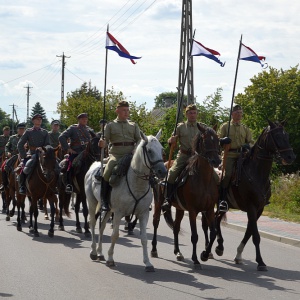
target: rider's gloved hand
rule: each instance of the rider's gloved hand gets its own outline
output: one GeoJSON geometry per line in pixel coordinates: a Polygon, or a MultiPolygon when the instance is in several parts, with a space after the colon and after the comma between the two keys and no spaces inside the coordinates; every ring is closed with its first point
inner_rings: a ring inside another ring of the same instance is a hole
{"type": "Polygon", "coordinates": [[[228,144],[230,144],[232,140],[228,137],[223,137],[225,138],[220,138],[219,141],[221,146],[228,144]]]}

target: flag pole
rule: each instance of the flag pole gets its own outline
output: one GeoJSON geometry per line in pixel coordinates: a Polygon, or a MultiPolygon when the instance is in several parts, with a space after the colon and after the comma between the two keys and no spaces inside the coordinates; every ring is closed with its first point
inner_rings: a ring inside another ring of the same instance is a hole
{"type": "MultiPolygon", "coordinates": [[[[106,122],[106,94],[107,76],[107,68],[108,54],[108,50],[106,47],[105,65],[105,71],[104,86],[103,103],[103,117],[101,121],[100,121],[102,124],[102,134],[101,138],[104,139],[104,130],[106,122]]],[[[104,152],[104,148],[101,148],[101,176],[103,176],[103,166],[104,152]]],[[[107,32],[109,32],[109,23],[107,26],[107,32]]]]}
{"type": "MultiPolygon", "coordinates": [[[[229,137],[230,127],[231,117],[233,106],[234,99],[235,95],[235,91],[237,78],[239,64],[241,48],[242,44],[242,35],[241,35],[238,53],[236,69],[234,81],[232,97],[230,111],[228,125],[227,137],[229,137]]],[[[223,158],[222,166],[221,181],[223,180],[226,163],[228,152],[230,148],[230,144],[226,144],[224,147],[224,151],[223,158]]]]}

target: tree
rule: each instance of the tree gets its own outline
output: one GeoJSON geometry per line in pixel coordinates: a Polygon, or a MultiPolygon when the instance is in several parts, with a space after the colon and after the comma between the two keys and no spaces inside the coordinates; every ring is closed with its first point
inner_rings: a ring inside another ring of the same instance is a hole
{"type": "MultiPolygon", "coordinates": [[[[268,71],[264,71],[255,76],[251,80],[251,85],[245,88],[244,92],[237,95],[234,101],[242,106],[244,111],[244,121],[251,129],[255,138],[260,134],[263,128],[267,126],[267,119],[280,121],[285,120],[287,121],[286,130],[290,136],[290,141],[296,154],[300,152],[300,127],[299,123],[300,119],[300,73],[298,65],[287,70],[277,69],[270,67],[268,71]]],[[[284,167],[279,168],[284,172],[290,172],[299,170],[300,166],[300,158],[298,154],[295,162],[292,166],[284,167]]]]}
{"type": "Polygon", "coordinates": [[[27,123],[32,126],[33,126],[33,124],[31,120],[34,115],[37,114],[38,114],[42,115],[42,123],[41,127],[45,129],[49,129],[49,122],[46,116],[45,110],[43,108],[39,102],[35,102],[37,103],[32,107],[30,120],[27,120],[27,123]]]}
{"type": "MultiPolygon", "coordinates": [[[[169,107],[177,103],[177,92],[162,92],[164,93],[160,93],[157,97],[156,95],[155,100],[154,98],[155,104],[154,109],[159,108],[164,108],[169,107]]],[[[187,103],[187,97],[188,96],[184,95],[183,102],[183,106],[185,107],[187,103]]]]}
{"type": "Polygon", "coordinates": [[[9,126],[11,122],[11,120],[9,118],[10,115],[6,113],[0,108],[0,125],[1,135],[2,133],[2,128],[5,126],[9,126]]]}

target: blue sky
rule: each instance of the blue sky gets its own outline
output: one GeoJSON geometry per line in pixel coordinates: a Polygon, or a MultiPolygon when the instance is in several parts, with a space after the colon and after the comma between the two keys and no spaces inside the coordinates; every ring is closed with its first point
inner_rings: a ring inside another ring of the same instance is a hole
{"type": "MultiPolygon", "coordinates": [[[[0,108],[10,114],[12,110],[10,105],[15,104],[19,120],[26,119],[26,85],[31,85],[30,108],[39,101],[45,110],[49,120],[60,117],[55,112],[61,93],[61,60],[55,56],[64,53],[68,56],[65,73],[65,94],[78,88],[85,81],[90,81],[102,92],[104,83],[105,43],[106,24],[110,23],[110,31],[126,48],[133,55],[142,57],[136,65],[110,51],[108,58],[108,71],[107,86],[123,92],[129,101],[135,101],[139,104],[146,102],[149,110],[154,106],[154,99],[160,92],[175,91],[178,81],[178,67],[182,0],[113,0],[89,1],[69,0],[59,1],[55,0],[43,1],[32,0],[24,1],[0,1],[1,33],[0,62],[0,108]]],[[[207,47],[214,49],[221,53],[220,60],[227,62],[223,69],[214,61],[201,57],[194,57],[194,84],[196,101],[200,103],[209,95],[214,93],[219,86],[223,88],[223,106],[230,106],[240,37],[243,33],[243,43],[251,48],[259,55],[266,56],[269,66],[286,70],[299,64],[300,34],[300,23],[299,18],[300,2],[295,0],[289,2],[281,0],[270,1],[264,0],[243,1],[233,0],[199,0],[193,2],[193,26],[196,31],[195,39],[207,47]]],[[[258,63],[240,61],[236,92],[241,92],[250,83],[249,79],[263,70],[258,63]]]]}

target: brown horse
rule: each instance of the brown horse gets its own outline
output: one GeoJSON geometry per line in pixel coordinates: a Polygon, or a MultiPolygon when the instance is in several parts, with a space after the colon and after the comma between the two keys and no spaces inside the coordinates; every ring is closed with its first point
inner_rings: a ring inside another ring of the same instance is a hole
{"type": "MultiPolygon", "coordinates": [[[[84,222],[85,236],[90,238],[91,234],[89,229],[88,218],[88,211],[86,198],[84,186],[84,178],[92,163],[100,159],[100,149],[98,143],[100,138],[101,137],[97,136],[92,138],[90,142],[88,143],[81,159],[81,165],[74,169],[74,174],[73,181],[74,191],[76,194],[75,208],[76,220],[76,233],[82,233],[81,225],[79,219],[79,215],[80,205],[82,202],[82,210],[85,220],[84,222]]],[[[60,176],[59,185],[59,206],[60,210],[59,225],[59,230],[64,230],[62,209],[64,208],[65,212],[68,217],[70,214],[68,208],[70,204],[71,194],[65,193],[65,184],[62,176],[60,176]]]]}
{"type": "MultiPolygon", "coordinates": [[[[197,257],[196,248],[198,240],[197,227],[196,221],[198,213],[202,212],[207,221],[210,229],[210,241],[201,255],[201,260],[206,261],[209,257],[212,245],[216,236],[215,227],[215,222],[214,207],[218,200],[218,191],[217,182],[214,176],[214,171],[213,167],[217,167],[221,161],[219,155],[219,140],[215,131],[211,128],[198,124],[199,133],[196,136],[193,143],[193,150],[195,154],[191,157],[186,168],[183,173],[182,181],[177,188],[176,199],[172,199],[172,204],[176,209],[176,217],[174,222],[170,211],[165,212],[164,216],[167,223],[173,230],[174,238],[174,253],[177,257],[177,260],[183,260],[182,254],[180,253],[178,236],[180,229],[180,225],[185,211],[189,212],[190,225],[191,229],[191,240],[193,245],[192,258],[195,267],[201,267],[200,263],[197,257]]],[[[163,197],[161,188],[155,188],[156,191],[161,202],[163,197]]],[[[151,252],[153,257],[156,250],[156,240],[151,242],[153,247],[151,252]]]]}
{"type": "MultiPolygon", "coordinates": [[[[242,253],[245,246],[251,236],[256,250],[256,261],[258,264],[257,271],[267,271],[267,268],[261,256],[260,249],[260,236],[257,225],[257,221],[261,215],[271,195],[271,189],[269,177],[272,166],[274,156],[277,155],[280,157],[283,164],[290,164],[295,160],[295,155],[289,143],[288,135],[284,130],[283,123],[274,122],[269,121],[269,126],[265,128],[255,144],[247,155],[242,165],[240,173],[238,177],[239,180],[230,186],[228,193],[229,207],[247,212],[248,220],[247,228],[243,239],[237,249],[237,254],[234,261],[238,264],[242,264],[242,253]]],[[[221,231],[220,223],[224,213],[218,213],[217,218],[217,240],[218,244],[216,248],[216,252],[219,256],[223,255],[224,248],[223,243],[224,242],[221,231]]]]}
{"type": "MultiPolygon", "coordinates": [[[[55,208],[54,204],[57,200],[55,193],[55,189],[57,182],[58,176],[55,171],[56,163],[56,159],[55,155],[54,150],[51,146],[46,146],[42,147],[43,151],[37,149],[35,154],[37,159],[36,164],[31,174],[26,180],[27,192],[27,196],[31,197],[30,214],[30,221],[29,228],[31,233],[33,233],[37,238],[39,235],[37,223],[38,213],[38,208],[37,204],[39,199],[43,198],[47,198],[49,200],[51,209],[51,217],[50,228],[48,232],[49,237],[54,237],[54,222],[55,208]],[[34,226],[33,223],[33,215],[34,217],[34,226]]],[[[18,231],[21,225],[18,219],[18,231]]],[[[19,213],[18,218],[19,220],[19,213]]]]}

